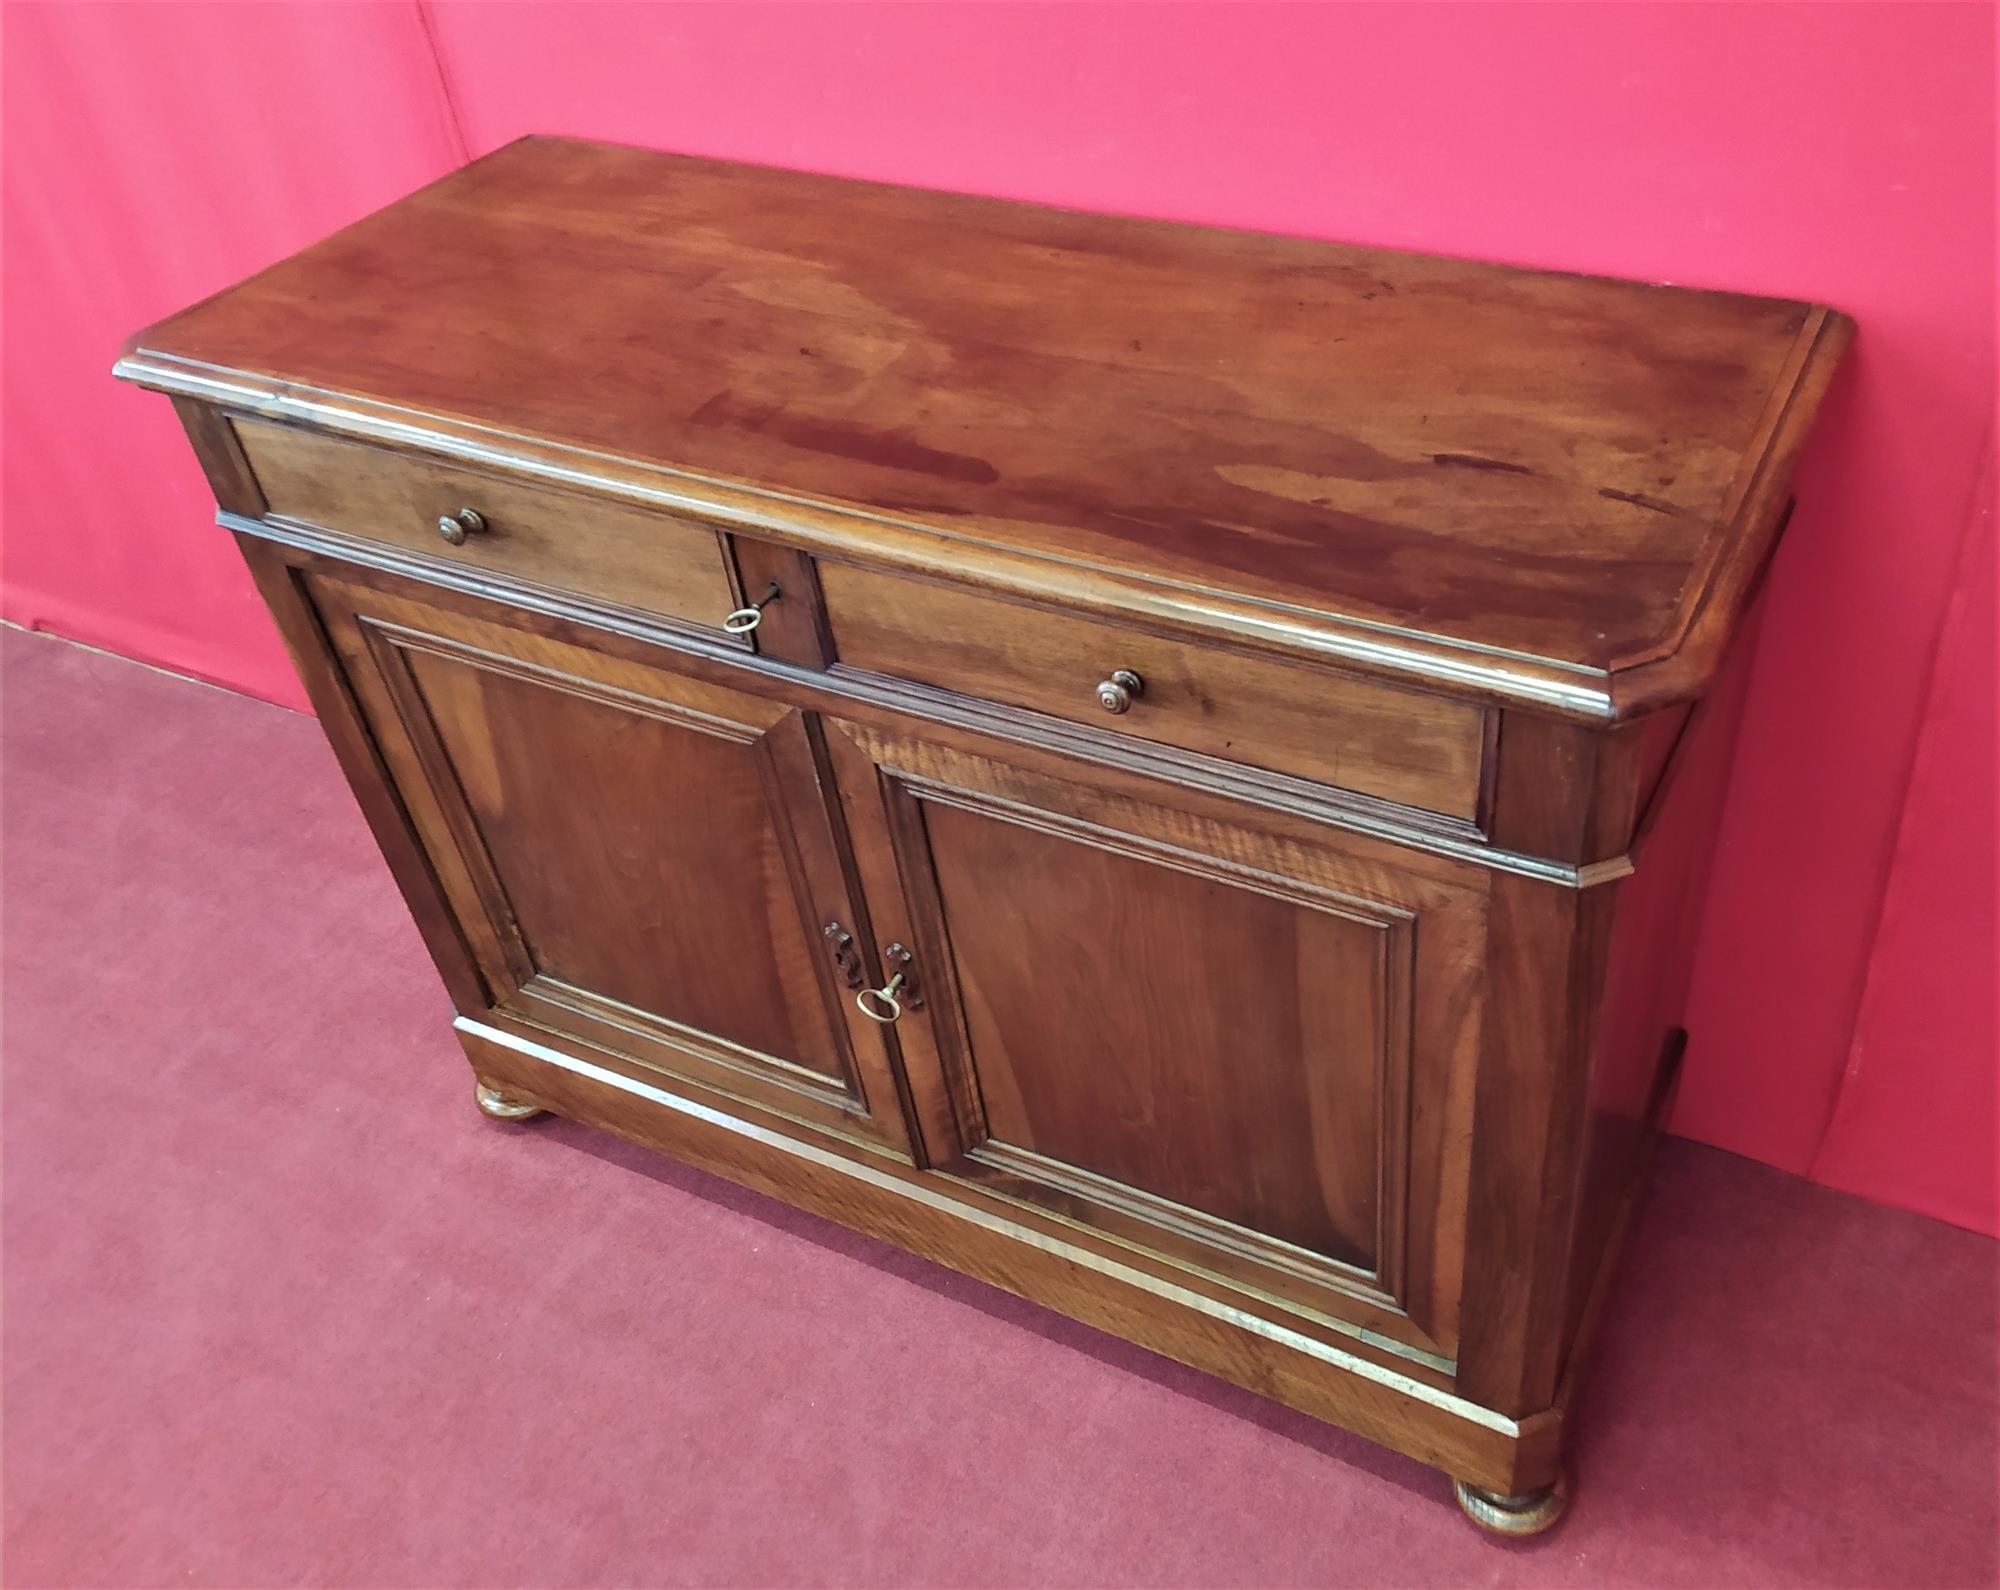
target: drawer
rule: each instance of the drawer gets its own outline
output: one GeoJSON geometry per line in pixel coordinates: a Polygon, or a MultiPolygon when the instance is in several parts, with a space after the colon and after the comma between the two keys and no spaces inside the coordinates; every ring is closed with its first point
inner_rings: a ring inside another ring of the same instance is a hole
{"type": "Polygon", "coordinates": [[[943,585],[823,561],[818,572],[839,663],[1045,713],[1471,821],[1477,817],[1487,723],[1482,707],[1298,664],[1160,637],[1103,621],[1014,603],[943,585]],[[1100,685],[1122,669],[1141,681],[1121,715],[1100,703],[1100,685]]]}
{"type": "Polygon", "coordinates": [[[317,433],[253,421],[238,421],[237,433],[271,512],[432,558],[716,629],[737,603],[720,537],[702,525],[628,506],[536,487],[317,433]],[[484,526],[455,546],[440,533],[439,519],[467,508],[477,512],[484,526]]]}

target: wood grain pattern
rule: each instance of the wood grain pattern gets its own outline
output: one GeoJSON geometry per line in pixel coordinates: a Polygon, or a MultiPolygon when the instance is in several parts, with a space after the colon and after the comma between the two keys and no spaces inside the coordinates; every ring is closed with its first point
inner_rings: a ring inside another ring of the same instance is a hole
{"type": "Polygon", "coordinates": [[[537,1105],[589,1122],[917,1253],[1341,1426],[1452,1474],[1503,1493],[1534,1490],[1558,1472],[1561,1414],[1511,1420],[1425,1383],[1416,1373],[1374,1363],[1363,1344],[1336,1348],[1211,1300],[1128,1259],[956,1197],[935,1177],[837,1156],[790,1135],[695,1105],[655,1084],[623,1076],[588,1058],[523,1040],[463,1019],[457,1027],[478,1075],[537,1105]]]}
{"type": "Polygon", "coordinates": [[[1481,1190],[1469,1211],[1459,1384],[1484,1405],[1518,1415],[1551,1406],[1567,1349],[1563,1326],[1576,1260],[1573,1237],[1581,1199],[1590,1067],[1603,980],[1604,953],[1620,884],[1579,894],[1525,879],[1497,878],[1490,892],[1485,972],[1489,1001],[1479,1073],[1474,1132],[1468,1149],[1471,1184],[1481,1190]]]}
{"type": "Polygon", "coordinates": [[[482,572],[587,595],[715,630],[739,603],[717,533],[708,526],[564,493],[538,490],[499,476],[475,472],[281,426],[243,420],[234,429],[272,512],[482,572]],[[469,506],[481,514],[486,528],[455,547],[441,539],[437,520],[469,506]]]}
{"type": "Polygon", "coordinates": [[[840,663],[988,698],[1471,820],[1479,808],[1485,712],[1462,701],[1293,666],[984,597],[934,582],[908,580],[829,562],[820,564],[829,624],[840,663]],[[1095,695],[1099,683],[1121,668],[1139,676],[1144,688],[1124,715],[1105,713],[1095,695]]]}
{"type": "Polygon", "coordinates": [[[977,1072],[984,1143],[1011,1147],[1373,1273],[1380,1262],[1381,1147],[1385,1084],[1407,1095],[1407,1053],[1390,1036],[1407,1025],[1408,930],[1244,887],[1233,879],[931,799],[922,814],[977,1072]]]}
{"type": "Polygon", "coordinates": [[[1553,1497],[1581,1354],[1680,1052],[1687,963],[1739,701],[1740,673],[1700,707],[1783,526],[1786,478],[1852,327],[1818,308],[955,198],[540,138],[516,144],[139,337],[119,372],[169,393],[458,1010],[457,1033],[481,1086],[620,1131],[1364,1433],[1493,1493],[1553,1497]],[[723,614],[774,592],[750,639],[720,634],[723,614]],[[465,506],[489,522],[453,547],[436,520],[465,506]]]}
{"type": "Polygon", "coordinates": [[[315,581],[311,593],[488,991],[481,1007],[512,1010],[554,1030],[592,1039],[900,1148],[907,1142],[899,1095],[880,1036],[849,1011],[823,931],[826,922],[858,922],[826,820],[812,742],[801,718],[780,705],[527,636],[492,614],[467,617],[342,582],[315,581]]]}
{"type": "Polygon", "coordinates": [[[256,536],[238,535],[237,545],[307,690],[313,710],[455,1007],[462,1012],[486,1010],[493,998],[444,887],[410,821],[407,806],[368,723],[352,682],[339,665],[320,613],[308,593],[306,571],[284,557],[284,550],[256,536]]]}
{"type": "Polygon", "coordinates": [[[1246,812],[1196,819],[1156,789],[1159,804],[836,722],[828,738],[876,927],[916,947],[932,1003],[897,1029],[928,1162],[1044,1205],[1151,1250],[1337,1314],[1447,1358],[1455,1341],[1463,1182],[1447,1145],[1469,1129],[1483,899],[1462,872],[1448,882],[1366,864],[1326,843],[1289,843],[1246,812]]]}
{"type": "Polygon", "coordinates": [[[1651,719],[1631,720],[1609,728],[1587,728],[1569,721],[1513,708],[1500,714],[1489,776],[1492,793],[1487,833],[1500,846],[1586,865],[1622,855],[1632,833],[1649,744],[1651,719]]]}
{"type": "Polygon", "coordinates": [[[992,702],[851,670],[792,667],[769,651],[758,656],[682,626],[650,623],[637,611],[590,608],[539,587],[506,584],[454,566],[415,563],[384,549],[332,539],[287,523],[253,522],[231,517],[224,521],[242,537],[275,543],[298,566],[396,590],[417,576],[435,604],[471,611],[488,602],[504,603],[515,626],[635,661],[671,651],[674,668],[710,683],[757,691],[805,711],[883,723],[894,716],[922,719],[939,739],[998,738],[1009,742],[1009,756],[1034,767],[1082,761],[1129,780],[1162,779],[1175,786],[1183,803],[1200,807],[1211,795],[1291,814],[1305,827],[1329,825],[1374,842],[1405,865],[1419,865],[1425,855],[1520,871],[1582,887],[1601,876],[1556,860],[1505,850],[1481,840],[1466,824],[1324,785],[1099,730],[1096,726],[1028,714],[992,702]]]}
{"type": "Polygon", "coordinates": [[[524,139],[133,340],[127,374],[194,392],[219,369],[275,402],[284,388],[393,399],[401,413],[487,434],[540,438],[592,459],[859,510],[965,543],[1238,597],[1581,671],[1577,710],[1612,712],[1697,689],[1715,663],[1776,522],[1777,494],[1851,327],[1813,306],[1070,213],[549,139],[524,139]],[[423,304],[421,337],[404,329],[411,303],[423,304]],[[1618,686],[1618,671],[1644,669],[1644,686],[1618,686]]]}
{"type": "Polygon", "coordinates": [[[737,572],[737,586],[749,602],[764,597],[775,587],[779,594],[762,609],[761,622],[750,639],[757,652],[819,669],[833,660],[834,650],[814,560],[794,550],[747,537],[733,539],[732,550],[737,572]]]}
{"type": "Polygon", "coordinates": [[[219,508],[251,519],[262,515],[268,505],[230,417],[207,404],[176,397],[173,401],[176,414],[206,475],[219,508]]]}

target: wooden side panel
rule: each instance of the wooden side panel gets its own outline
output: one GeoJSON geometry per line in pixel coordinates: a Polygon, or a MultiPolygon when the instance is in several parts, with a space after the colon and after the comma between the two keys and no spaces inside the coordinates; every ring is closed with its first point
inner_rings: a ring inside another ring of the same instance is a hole
{"type": "Polygon", "coordinates": [[[1506,849],[1581,866],[1622,856],[1630,840],[1640,798],[1666,715],[1614,727],[1586,726],[1512,708],[1500,715],[1488,827],[1491,840],[1506,849]]]}
{"type": "Polygon", "coordinates": [[[1503,1413],[1522,1417],[1552,1406],[1563,1360],[1571,1243],[1585,1130],[1590,1042],[1603,948],[1620,885],[1610,884],[1581,892],[1529,879],[1499,875],[1491,888],[1486,949],[1487,1017],[1479,1069],[1469,1171],[1474,1192],[1468,1222],[1459,1385],[1463,1393],[1503,1413]]]}
{"type": "Polygon", "coordinates": [[[230,416],[208,404],[177,397],[171,401],[210,484],[219,508],[247,517],[259,517],[265,512],[266,504],[262,488],[238,437],[236,427],[230,416]]]}
{"type": "Polygon", "coordinates": [[[1596,731],[1511,711],[1502,725],[1494,820],[1495,839],[1584,863],[1631,850],[1636,870],[1630,877],[1578,891],[1511,877],[1495,879],[1487,954],[1489,1018],[1481,1064],[1471,1173],[1479,1195],[1469,1228],[1461,1389],[1492,1407],[1520,1416],[1552,1406],[1647,1139],[1664,1065],[1677,1062],[1695,907],[1706,879],[1720,789],[1733,735],[1733,707],[1723,704],[1720,718],[1691,723],[1677,710],[1596,731]],[[1673,814],[1665,845],[1660,818],[1673,814]]]}
{"type": "MultiPolygon", "coordinates": [[[[1588,1118],[1565,1337],[1573,1342],[1600,1268],[1613,1257],[1607,1247],[1651,1132],[1663,1064],[1678,1057],[1702,904],[1705,897],[1749,675],[1753,629],[1725,665],[1715,691],[1687,715],[1656,714],[1656,742],[1665,742],[1634,845],[1634,874],[1621,883],[1616,919],[1607,945],[1602,1005],[1594,1030],[1588,1118]]],[[[1685,1034],[1692,1063],[1699,1063],[1699,1034],[1685,1034]]]]}

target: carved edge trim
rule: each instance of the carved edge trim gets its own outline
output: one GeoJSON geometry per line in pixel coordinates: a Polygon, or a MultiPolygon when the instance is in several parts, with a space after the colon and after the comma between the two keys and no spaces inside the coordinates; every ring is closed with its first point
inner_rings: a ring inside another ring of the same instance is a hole
{"type": "MultiPolygon", "coordinates": [[[[912,773],[884,762],[877,767],[890,803],[931,803],[1084,844],[1127,859],[1268,897],[1287,906],[1322,912],[1376,933],[1386,1030],[1378,1054],[1378,1142],[1388,1145],[1378,1159],[1376,1262],[1372,1267],[1318,1253],[1158,1194],[1125,1188],[1086,1169],[989,1138],[982,1121],[966,1157],[1005,1173],[1046,1181],[1163,1230],[1181,1230],[1268,1271],[1336,1290],[1401,1319],[1421,1338],[1417,1343],[1375,1332],[1398,1353],[1454,1373],[1456,1361],[1437,1352],[1431,1326],[1412,1315],[1403,1288],[1410,1262],[1410,1150],[1415,1102],[1414,1010],[1418,909],[1267,871],[1204,849],[1125,830],[912,773]]],[[[949,940],[941,894],[932,882],[925,909],[940,937],[949,940]]],[[[961,1032],[954,1040],[963,1052],[970,1044],[961,1032]]]]}
{"type": "Polygon", "coordinates": [[[1155,578],[1007,546],[940,527],[847,505],[700,474],[137,347],[116,361],[112,374],[140,386],[264,417],[638,503],[703,516],[724,529],[745,529],[802,549],[864,559],[904,573],[934,568],[941,552],[960,563],[969,548],[985,555],[981,584],[1047,604],[1086,609],[1111,597],[1129,617],[1298,659],[1302,655],[1341,662],[1387,680],[1447,687],[1491,703],[1532,706],[1595,722],[1617,717],[1609,673],[1600,669],[1184,582],[1155,578]],[[1087,578],[1099,588],[1087,599],[1062,584],[1063,576],[1087,578]]]}
{"type": "MultiPolygon", "coordinates": [[[[820,670],[767,655],[754,655],[717,637],[628,609],[614,608],[541,587],[465,576],[400,551],[297,525],[254,520],[223,511],[216,518],[225,529],[340,563],[355,564],[487,601],[499,599],[570,622],[610,631],[665,650],[687,653],[803,688],[818,698],[801,704],[814,712],[839,711],[828,702],[855,701],[897,712],[911,712],[914,695],[921,691],[924,710],[966,730],[1036,747],[1095,765],[1120,765],[1089,747],[1086,731],[1045,715],[966,698],[960,704],[946,700],[948,693],[840,669],[820,670]]],[[[1630,875],[1634,864],[1625,853],[1580,866],[1486,844],[1470,831],[1463,838],[1438,826],[1414,824],[1360,808],[1360,798],[1311,800],[1311,816],[1344,831],[1572,889],[1586,889],[1630,875]]],[[[1129,761],[1137,772],[1158,774],[1162,767],[1144,765],[1154,758],[1186,765],[1235,767],[1197,753],[1160,749],[1149,754],[1128,750],[1129,761]]],[[[1218,794],[1282,810],[1286,805],[1262,797],[1240,776],[1217,782],[1218,794]]],[[[1266,786],[1296,792],[1306,782],[1252,770],[1266,786]]]]}
{"type": "Polygon", "coordinates": [[[1610,674],[1610,717],[1627,718],[1705,695],[1726,653],[1726,641],[1742,620],[1789,518],[1789,489],[1794,468],[1829,388],[1854,337],[1855,323],[1841,311],[1811,305],[1745,453],[1720,520],[1725,533],[1712,540],[1709,558],[1689,576],[1673,629],[1650,649],[1619,660],[1610,674]]]}
{"type": "Polygon", "coordinates": [[[912,1203],[918,1203],[1113,1280],[1159,1296],[1183,1308],[1311,1358],[1331,1364],[1390,1393],[1415,1401],[1514,1441],[1531,1438],[1548,1422],[1550,1409],[1517,1419],[1304,1334],[1122,1262],[1107,1254],[1070,1243],[950,1195],[942,1178],[920,1180],[902,1176],[714,1109],[660,1087],[460,1015],[454,1027],[530,1060],[643,1099],[648,1103],[725,1130],[766,1150],[775,1150],[912,1203]]]}

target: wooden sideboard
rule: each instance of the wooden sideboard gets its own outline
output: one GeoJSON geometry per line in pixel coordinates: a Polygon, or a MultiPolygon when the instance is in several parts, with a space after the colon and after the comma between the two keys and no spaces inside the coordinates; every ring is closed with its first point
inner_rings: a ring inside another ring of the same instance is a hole
{"type": "Polygon", "coordinates": [[[133,339],[116,371],[172,400],[451,995],[482,1109],[500,1119],[560,1111],[831,1217],[1384,1443],[1448,1473],[1474,1519],[1506,1533],[1545,1527],[1563,1507],[1562,1434],[1584,1344],[1680,1057],[1688,952],[1735,727],[1744,622],[1788,509],[1787,477],[1852,327],[1822,307],[1059,211],[537,137],[513,144],[133,339]]]}

